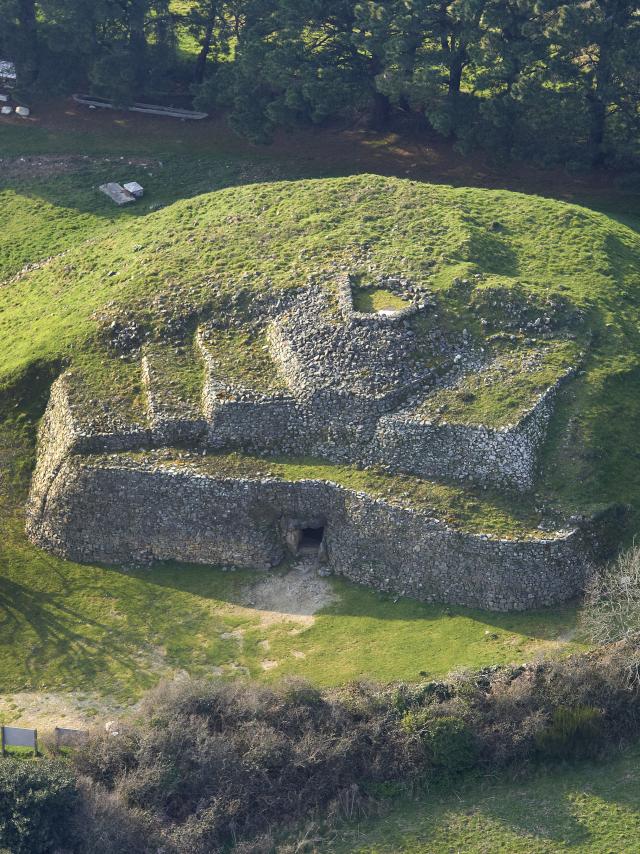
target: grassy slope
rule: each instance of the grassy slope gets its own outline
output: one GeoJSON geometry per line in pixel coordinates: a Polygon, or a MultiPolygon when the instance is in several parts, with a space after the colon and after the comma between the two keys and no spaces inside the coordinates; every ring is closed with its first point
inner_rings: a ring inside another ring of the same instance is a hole
{"type": "Polygon", "coordinates": [[[372,243],[372,264],[381,270],[399,270],[445,292],[457,273],[479,271],[495,277],[518,277],[532,294],[561,293],[592,313],[598,329],[613,324],[606,336],[609,351],[622,351],[631,363],[633,357],[623,345],[633,342],[639,290],[636,269],[640,240],[631,230],[595,213],[557,202],[504,193],[430,186],[361,177],[325,182],[285,183],[228,190],[206,198],[185,201],[142,220],[133,218],[106,237],[75,250],[23,278],[2,294],[3,328],[13,331],[12,354],[0,351],[4,371],[27,363],[37,347],[43,356],[59,353],[65,345],[82,343],[92,310],[112,299],[141,314],[148,296],[162,290],[179,301],[190,287],[189,299],[195,306],[210,298],[209,279],[231,291],[241,285],[252,289],[293,287],[309,275],[350,259],[354,246],[372,243]],[[505,224],[505,234],[491,235],[488,227],[499,211],[505,224]],[[35,324],[40,333],[35,343],[31,335],[35,324]],[[231,225],[234,240],[225,239],[231,225]],[[112,280],[106,274],[117,270],[112,280]],[[247,270],[247,258],[254,259],[247,270]]]}
{"type": "Polygon", "coordinates": [[[528,659],[538,654],[577,650],[578,646],[558,639],[573,625],[575,610],[570,607],[510,617],[456,609],[447,610],[408,601],[396,602],[335,580],[339,601],[318,617],[315,624],[299,633],[293,621],[261,627],[255,612],[238,606],[244,586],[255,578],[249,572],[224,573],[213,568],[168,564],[145,571],[122,572],[57,560],[33,549],[21,538],[18,526],[3,524],[0,642],[0,694],[26,690],[85,690],[125,702],[136,698],[160,678],[182,669],[194,675],[233,674],[240,666],[259,679],[298,673],[326,686],[354,679],[419,679],[421,670],[440,677],[458,665],[477,666],[528,659]],[[279,662],[278,668],[263,674],[261,662],[267,658],[279,662]],[[240,628],[243,640],[226,636],[240,628]],[[259,643],[269,641],[268,655],[259,643]]]}
{"type": "Polygon", "coordinates": [[[615,755],[605,763],[581,765],[539,773],[530,778],[515,782],[489,779],[468,784],[445,795],[431,795],[429,799],[399,806],[388,816],[346,832],[341,839],[322,850],[359,854],[449,854],[454,851],[469,854],[493,854],[498,851],[513,854],[555,854],[576,850],[583,854],[602,854],[637,851],[640,834],[640,745],[623,753],[615,755]]]}
{"type": "MultiPolygon", "coordinates": [[[[167,272],[165,261],[129,250],[158,227],[169,249],[175,249],[174,268],[198,277],[213,267],[222,250],[221,241],[209,245],[193,266],[193,244],[172,243],[171,231],[180,221],[190,229],[201,213],[197,202],[185,202],[173,211],[150,212],[149,206],[229,185],[319,171],[316,164],[243,150],[227,138],[195,140],[187,127],[152,136],[119,117],[108,130],[95,135],[2,127],[2,154],[81,153],[95,158],[72,174],[48,174],[28,180],[3,176],[3,277],[16,273],[25,263],[67,250],[78,256],[86,239],[98,272],[86,261],[86,277],[67,270],[68,257],[51,265],[63,274],[58,280],[45,269],[2,291],[3,350],[0,375],[5,381],[28,368],[37,355],[49,360],[79,348],[91,327],[90,312],[104,300],[121,299],[144,307],[145,287],[156,288],[167,272]],[[120,211],[93,191],[106,178],[130,176],[128,162],[105,164],[99,158],[124,155],[150,159],[144,179],[149,191],[142,206],[120,211]],[[124,265],[134,264],[141,277],[119,277],[105,285],[102,275],[119,255],[124,265]],[[162,160],[162,171],[156,173],[152,159],[162,160]],[[99,250],[92,241],[106,241],[99,250]]],[[[165,667],[185,667],[196,672],[237,662],[259,675],[265,632],[254,628],[251,618],[230,605],[245,577],[173,565],[129,574],[65,563],[38,552],[24,541],[20,507],[33,457],[33,430],[45,398],[48,368],[27,374],[23,405],[9,401],[1,437],[3,543],[0,563],[6,609],[0,624],[2,689],[15,690],[26,685],[75,688],[94,683],[99,690],[131,698],[165,667]],[[219,636],[241,624],[246,628],[243,649],[219,636]]],[[[401,185],[396,193],[370,193],[352,178],[349,199],[358,208],[355,217],[344,218],[345,208],[328,220],[315,184],[309,184],[302,218],[287,185],[259,190],[273,196],[263,217],[247,216],[241,242],[233,250],[238,274],[244,270],[244,255],[256,252],[277,281],[290,283],[289,267],[263,247],[276,226],[283,238],[293,237],[295,246],[287,262],[302,275],[310,263],[322,263],[329,247],[323,233],[330,224],[334,249],[382,232],[381,265],[394,264],[395,244],[403,241],[409,268],[419,271],[424,256],[439,258],[433,285],[446,290],[453,276],[471,270],[470,257],[476,257],[497,275],[514,274],[544,283],[561,278],[580,300],[611,298],[615,292],[608,274],[607,240],[615,240],[627,265],[635,238],[628,229],[590,212],[520,195],[490,194],[505,226],[521,234],[514,254],[501,249],[502,237],[487,233],[483,223],[493,218],[483,192],[401,185]],[[554,241],[561,225],[557,259],[538,252],[540,242],[529,234],[534,225],[554,241]],[[404,210],[416,215],[416,225],[405,234],[395,221],[404,210]],[[440,211],[413,198],[419,191],[423,200],[447,199],[440,211]],[[503,212],[507,197],[513,205],[508,223],[503,212]],[[591,237],[581,239],[578,231],[588,222],[591,237]],[[577,217],[576,231],[564,219],[577,217]],[[464,201],[457,211],[450,203],[464,201]]],[[[295,671],[327,683],[353,677],[410,678],[422,670],[439,674],[452,667],[528,658],[540,649],[554,650],[574,625],[575,608],[505,618],[454,610],[449,613],[410,602],[394,602],[346,585],[339,585],[342,601],[297,638],[278,626],[266,631],[281,667],[266,676],[295,671]]],[[[242,214],[255,212],[255,190],[232,191],[208,203],[210,217],[222,223],[236,203],[242,214]]],[[[610,423],[605,393],[588,429],[598,438],[615,429],[625,442],[626,422],[610,423]]],[[[634,470],[610,475],[610,493],[633,494],[634,470]]],[[[343,203],[342,188],[336,183],[329,194],[343,203]]],[[[621,393],[610,392],[611,405],[621,407],[621,393]]],[[[629,466],[621,458],[617,472],[629,466]]]]}
{"type": "Polygon", "coordinates": [[[559,295],[587,314],[594,343],[585,375],[567,387],[546,456],[550,462],[542,492],[552,501],[558,494],[569,509],[580,509],[614,500],[637,504],[640,461],[619,450],[633,447],[633,421],[618,414],[637,405],[637,397],[626,392],[640,382],[638,317],[640,238],[634,231],[600,214],[554,201],[500,191],[466,190],[363,176],[320,182],[280,183],[225,190],[211,196],[187,200],[144,218],[128,217],[126,224],[28,274],[0,292],[0,380],[23,370],[35,358],[51,360],[86,350],[94,324],[92,314],[106,304],[154,325],[151,297],[161,294],[169,310],[210,310],[212,281],[222,301],[240,288],[248,294],[270,288],[288,288],[306,280],[310,273],[330,272],[336,265],[349,264],[362,243],[372,247],[367,264],[373,272],[398,272],[427,282],[440,293],[452,316],[478,333],[474,315],[468,308],[469,294],[451,285],[461,275],[484,272],[483,288],[518,281],[535,299],[559,295]],[[501,231],[491,230],[498,219],[501,231]]]}

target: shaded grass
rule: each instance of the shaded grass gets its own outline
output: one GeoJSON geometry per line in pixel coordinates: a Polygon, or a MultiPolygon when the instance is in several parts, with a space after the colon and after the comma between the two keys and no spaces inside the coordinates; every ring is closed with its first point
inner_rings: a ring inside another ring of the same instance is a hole
{"type": "Polygon", "coordinates": [[[432,792],[427,799],[395,804],[384,818],[359,824],[358,828],[345,831],[334,843],[319,847],[323,851],[368,854],[446,854],[463,851],[472,854],[486,854],[501,851],[517,854],[555,854],[566,851],[578,851],[585,854],[635,851],[640,833],[640,746],[636,745],[602,763],[586,763],[558,768],[551,774],[547,768],[520,780],[481,778],[460,785],[445,793],[432,792]]]}
{"type": "Polygon", "coordinates": [[[125,701],[137,698],[162,677],[183,669],[194,676],[233,675],[242,671],[260,679],[282,674],[299,674],[321,684],[334,685],[355,677],[374,680],[419,679],[421,670],[440,676],[455,666],[483,666],[493,662],[513,662],[540,653],[557,654],[579,648],[566,640],[575,625],[575,606],[565,606],[534,614],[494,615],[463,609],[444,609],[408,600],[396,602],[340,580],[334,582],[340,601],[318,617],[314,626],[302,630],[291,620],[261,628],[258,614],[237,605],[246,586],[262,577],[254,573],[172,563],[122,571],[64,561],[41,552],[24,540],[19,514],[3,520],[0,555],[0,692],[87,689],[125,701]],[[265,674],[260,663],[266,658],[278,660],[278,668],[265,674]],[[242,640],[222,636],[241,629],[242,640]],[[271,645],[268,654],[259,643],[266,640],[271,645]]]}

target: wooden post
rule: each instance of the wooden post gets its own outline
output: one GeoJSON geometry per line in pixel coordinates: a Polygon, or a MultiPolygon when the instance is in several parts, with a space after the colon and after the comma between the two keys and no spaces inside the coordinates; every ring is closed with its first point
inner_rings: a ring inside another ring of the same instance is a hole
{"type": "Polygon", "coordinates": [[[1,726],[0,729],[1,754],[4,758],[5,754],[5,737],[4,726],[1,726]]]}
{"type": "Polygon", "coordinates": [[[34,757],[37,757],[38,753],[37,744],[37,729],[34,729],[34,757]]]}

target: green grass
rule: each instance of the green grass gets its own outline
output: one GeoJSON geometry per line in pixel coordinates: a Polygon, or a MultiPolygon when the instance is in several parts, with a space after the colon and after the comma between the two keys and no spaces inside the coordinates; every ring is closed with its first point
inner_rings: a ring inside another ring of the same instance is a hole
{"type": "Polygon", "coordinates": [[[73,368],[67,372],[67,387],[69,391],[69,398],[78,420],[92,422],[108,411],[109,416],[122,424],[137,423],[144,424],[146,419],[146,406],[139,363],[121,359],[113,352],[107,352],[101,347],[90,350],[84,350],[76,355],[73,362],[73,368]]]}
{"type": "Polygon", "coordinates": [[[292,640],[289,634],[281,633],[271,638],[269,656],[282,663],[269,674],[272,678],[295,674],[304,676],[321,685],[331,686],[353,680],[416,681],[425,676],[439,678],[460,667],[482,668],[489,665],[527,661],[538,656],[566,654],[585,648],[577,640],[568,640],[575,634],[576,606],[571,604],[541,611],[508,615],[490,614],[477,610],[425,604],[366,591],[338,579],[332,582],[340,598],[339,603],[326,608],[317,618],[315,624],[292,640]]]}
{"type": "Polygon", "coordinates": [[[536,349],[523,344],[497,356],[496,360],[485,371],[465,376],[460,383],[453,388],[443,389],[430,396],[420,409],[420,414],[430,420],[441,418],[451,423],[482,424],[498,428],[516,424],[531,408],[541,394],[554,384],[579,362],[579,348],[573,341],[556,343],[550,346],[541,345],[536,349]]]}
{"type": "Polygon", "coordinates": [[[347,261],[354,248],[353,235],[374,247],[371,262],[381,273],[396,270],[427,283],[445,295],[461,269],[526,276],[531,293],[549,291],[548,281],[557,281],[577,306],[597,305],[605,320],[612,322],[621,345],[633,332],[630,313],[637,297],[634,268],[640,237],[600,215],[555,202],[499,192],[452,189],[363,176],[324,182],[280,183],[222,191],[211,196],[181,202],[146,218],[128,217],[125,228],[110,231],[109,236],[80,247],[16,282],[0,299],[2,331],[12,330],[12,352],[0,351],[0,364],[5,371],[25,364],[35,356],[57,355],[86,338],[92,313],[109,301],[141,319],[153,320],[149,299],[161,293],[169,309],[187,301],[195,310],[212,301],[212,289],[227,296],[241,287],[249,292],[296,287],[312,272],[323,272],[347,261]],[[509,235],[485,234],[495,210],[508,211],[513,222],[509,235]],[[630,300],[623,315],[618,310],[619,290],[629,291],[630,300]]]}
{"type": "Polygon", "coordinates": [[[450,854],[455,851],[473,854],[493,854],[498,851],[513,854],[559,854],[563,852],[579,852],[583,854],[605,854],[637,851],[640,832],[640,746],[636,745],[622,753],[615,753],[605,762],[580,764],[541,771],[519,780],[478,779],[456,787],[446,793],[434,792],[424,799],[397,804],[381,819],[362,823],[343,832],[335,842],[319,847],[320,851],[360,854],[450,854]]]}
{"type": "Polygon", "coordinates": [[[408,307],[410,303],[388,290],[383,288],[368,287],[358,287],[353,290],[353,306],[356,311],[364,313],[375,313],[383,311],[399,311],[408,307]]]}
{"type": "Polygon", "coordinates": [[[199,417],[201,410],[201,400],[204,377],[203,364],[192,346],[178,348],[167,345],[151,344],[144,347],[144,353],[149,363],[153,378],[152,394],[161,398],[163,407],[170,412],[182,417],[199,417]]]}
{"type": "Polygon", "coordinates": [[[206,344],[206,348],[216,367],[216,372],[220,381],[235,387],[248,389],[260,393],[268,393],[285,389],[285,384],[266,348],[266,336],[246,329],[233,329],[229,330],[216,330],[206,344]]]}

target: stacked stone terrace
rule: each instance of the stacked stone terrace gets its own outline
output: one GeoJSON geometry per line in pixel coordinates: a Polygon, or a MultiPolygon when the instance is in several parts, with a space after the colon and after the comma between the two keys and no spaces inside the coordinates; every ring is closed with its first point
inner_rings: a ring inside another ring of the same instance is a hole
{"type": "Polygon", "coordinates": [[[65,556],[113,563],[171,558],[211,563],[221,562],[266,568],[282,561],[293,530],[322,530],[322,557],[333,570],[378,587],[429,599],[502,609],[534,607],[576,594],[592,556],[593,538],[580,528],[505,542],[452,530],[432,516],[408,507],[402,508],[320,481],[277,484],[268,479],[222,478],[187,462],[175,471],[154,456],[154,449],[185,446],[198,455],[232,451],[315,458],[431,478],[459,479],[525,492],[534,484],[538,454],[552,413],[555,392],[571,370],[533,400],[515,423],[496,427],[448,422],[429,414],[429,397],[444,388],[454,389],[469,373],[490,370],[491,358],[464,332],[444,334],[434,322],[427,333],[417,328],[434,310],[427,292],[411,290],[404,309],[367,315],[353,310],[351,281],[345,277],[332,290],[308,287],[266,308],[260,321],[273,382],[261,388],[229,379],[216,357],[216,322],[201,324],[194,340],[202,372],[200,397],[180,381],[192,369],[190,352],[148,345],[140,365],[147,409],[127,423],[99,404],[89,409],[75,402],[77,375],[62,375],[54,385],[40,436],[39,455],[28,510],[28,532],[36,543],[65,556]]]}

